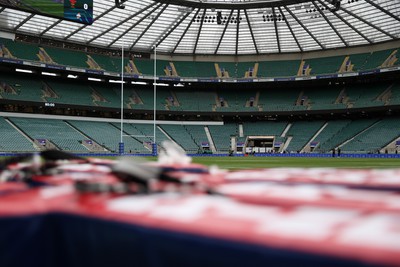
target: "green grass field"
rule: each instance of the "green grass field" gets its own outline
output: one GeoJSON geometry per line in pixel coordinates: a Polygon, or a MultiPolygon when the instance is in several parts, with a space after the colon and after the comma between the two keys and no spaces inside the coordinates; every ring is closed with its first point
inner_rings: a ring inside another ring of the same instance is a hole
{"type": "MultiPolygon", "coordinates": [[[[310,168],[322,167],[343,168],[358,168],[362,169],[381,168],[400,168],[400,159],[358,158],[312,158],[268,157],[193,157],[193,162],[209,166],[214,165],[218,166],[220,168],[233,170],[240,169],[263,168],[303,167],[310,168]]],[[[153,157],[147,157],[146,160],[157,160],[153,157]]]]}
{"type": "Polygon", "coordinates": [[[396,168],[400,167],[400,159],[364,159],[342,158],[299,158],[265,157],[195,157],[192,162],[203,164],[208,166],[212,165],[216,165],[221,168],[226,169],[238,169],[261,168],[290,167],[323,167],[346,168],[396,168]]]}
{"type": "MultiPolygon", "coordinates": [[[[383,168],[400,168],[400,159],[360,158],[312,158],[278,157],[253,157],[193,157],[192,162],[210,166],[215,165],[222,169],[236,170],[241,169],[273,168],[297,167],[314,168],[322,167],[343,168],[356,168],[360,169],[383,168]]],[[[158,159],[155,157],[144,157],[143,159],[147,161],[154,161],[158,159]]],[[[99,158],[108,159],[117,159],[118,157],[107,156],[99,158]]],[[[140,158],[132,157],[133,160],[140,160],[140,158]]],[[[6,158],[8,157],[0,157],[0,161],[6,158]]]]}

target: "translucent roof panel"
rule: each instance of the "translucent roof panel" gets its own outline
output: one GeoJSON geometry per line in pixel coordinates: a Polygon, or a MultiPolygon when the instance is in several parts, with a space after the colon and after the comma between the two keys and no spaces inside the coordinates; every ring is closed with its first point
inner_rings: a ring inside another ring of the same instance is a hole
{"type": "Polygon", "coordinates": [[[171,0],[143,0],[139,1],[120,0],[126,8],[116,8],[115,1],[101,0],[94,0],[94,21],[92,25],[84,25],[16,10],[5,7],[0,8],[0,30],[55,39],[63,41],[118,49],[123,45],[127,50],[150,52],[156,47],[158,52],[170,54],[235,55],[268,54],[322,50],[370,44],[400,39],[400,0],[341,0],[339,5],[333,5],[333,0],[316,0],[312,1],[294,0],[213,0],[204,1],[192,0],[179,1],[171,0]]]}

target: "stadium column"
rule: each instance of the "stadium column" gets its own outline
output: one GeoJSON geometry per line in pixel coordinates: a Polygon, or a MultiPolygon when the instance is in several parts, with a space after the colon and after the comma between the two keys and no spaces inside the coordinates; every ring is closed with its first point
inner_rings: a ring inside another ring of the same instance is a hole
{"type": "Polygon", "coordinates": [[[153,81],[154,89],[154,93],[153,98],[154,96],[153,103],[153,135],[154,133],[153,139],[152,150],[152,154],[153,156],[157,156],[157,151],[156,132],[156,102],[157,82],[157,46],[154,46],[154,83],[153,81]]]}
{"type": "Polygon", "coordinates": [[[124,41],[122,41],[121,54],[121,109],[120,113],[121,111],[120,134],[119,153],[120,155],[124,153],[123,131],[123,119],[124,113],[123,106],[124,88],[124,41]]]}

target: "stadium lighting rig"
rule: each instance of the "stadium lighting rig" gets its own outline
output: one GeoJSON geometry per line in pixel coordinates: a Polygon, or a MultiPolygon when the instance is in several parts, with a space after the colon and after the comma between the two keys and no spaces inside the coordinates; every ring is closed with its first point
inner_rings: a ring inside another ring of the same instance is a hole
{"type": "Polygon", "coordinates": [[[327,0],[328,4],[329,3],[334,7],[330,9],[331,12],[335,12],[339,10],[340,10],[341,2],[341,0],[327,0]]]}
{"type": "Polygon", "coordinates": [[[123,3],[127,1],[128,0],[115,0],[115,6],[120,9],[125,9],[125,5],[123,3]]]}

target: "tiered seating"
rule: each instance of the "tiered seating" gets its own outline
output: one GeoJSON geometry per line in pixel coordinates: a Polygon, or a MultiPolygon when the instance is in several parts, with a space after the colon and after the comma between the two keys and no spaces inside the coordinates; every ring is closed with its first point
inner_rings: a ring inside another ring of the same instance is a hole
{"type": "Polygon", "coordinates": [[[354,86],[346,88],[346,94],[348,98],[348,102],[353,104],[353,107],[362,107],[377,106],[381,106],[385,104],[383,101],[379,101],[375,99],[391,85],[388,83],[383,83],[376,85],[366,85],[354,86]]]}
{"type": "Polygon", "coordinates": [[[203,125],[184,125],[185,128],[197,145],[202,146],[200,145],[204,142],[207,142],[208,144],[208,139],[203,125]]]}
{"type": "MultiPolygon", "coordinates": [[[[149,59],[135,59],[134,62],[136,65],[140,73],[144,74],[142,75],[153,76],[154,74],[154,61],[149,59]]],[[[157,76],[165,76],[165,74],[164,70],[165,66],[169,65],[169,61],[161,60],[157,60],[156,68],[157,70],[157,76]]]]}
{"type": "Polygon", "coordinates": [[[363,53],[361,54],[356,54],[350,55],[351,64],[355,65],[354,66],[353,71],[359,71],[364,70],[367,63],[368,59],[370,55],[370,53],[363,53]]]}
{"type": "Polygon", "coordinates": [[[302,89],[292,88],[285,88],[284,90],[278,89],[266,90],[260,91],[260,97],[257,105],[261,105],[264,111],[283,111],[304,110],[308,108],[305,106],[295,106],[298,97],[302,89]]]}
{"type": "Polygon", "coordinates": [[[309,101],[312,110],[335,109],[342,109],[346,108],[346,104],[335,104],[336,99],[339,95],[342,88],[338,87],[324,88],[320,87],[322,88],[308,88],[304,90],[304,96],[306,96],[309,101]]]}
{"type": "Polygon", "coordinates": [[[181,106],[175,107],[171,107],[171,110],[175,110],[196,111],[212,111],[216,104],[216,100],[217,96],[215,92],[208,92],[181,90],[175,90],[175,94],[180,105],[181,106]]]}
{"type": "Polygon", "coordinates": [[[110,56],[95,54],[91,54],[90,56],[98,63],[100,67],[104,70],[115,72],[120,72],[121,68],[121,59],[119,59],[119,64],[115,64],[115,62],[111,60],[111,58],[110,56]]]}
{"type": "Polygon", "coordinates": [[[368,59],[368,60],[364,66],[364,69],[368,70],[369,69],[374,69],[379,68],[382,64],[390,55],[394,50],[395,49],[388,49],[390,50],[377,51],[373,52],[368,59]]]}
{"type": "MultiPolygon", "coordinates": [[[[258,77],[281,77],[296,76],[300,65],[300,60],[278,60],[274,61],[263,61],[259,62],[258,77]]],[[[186,77],[215,78],[217,74],[214,66],[215,62],[173,61],[179,76],[186,77]]],[[[51,47],[44,47],[49,56],[57,63],[62,65],[79,67],[84,68],[90,68],[86,63],[87,57],[86,53],[79,51],[75,51],[51,47]]],[[[349,55],[355,71],[378,68],[395,49],[390,49],[376,52],[349,55]]],[[[39,61],[38,55],[39,45],[26,43],[0,38],[0,44],[5,45],[16,58],[35,61],[39,61]]],[[[306,64],[312,68],[311,74],[319,74],[336,73],[339,69],[346,55],[341,56],[336,56],[310,59],[306,59],[306,64]]],[[[219,67],[223,68],[229,72],[229,76],[233,78],[242,78],[247,70],[254,66],[254,62],[219,62],[219,67]]],[[[99,64],[101,68],[107,71],[120,72],[121,68],[120,59],[97,54],[91,54],[91,57],[99,64]]],[[[135,59],[135,63],[139,71],[143,74],[149,76],[154,75],[154,61],[151,59],[135,59]]],[[[165,60],[157,60],[157,76],[166,76],[164,71],[165,67],[169,65],[169,61],[165,60]]],[[[396,65],[400,64],[398,61],[396,65]]]]}
{"type": "Polygon", "coordinates": [[[196,153],[199,151],[200,145],[196,143],[190,134],[188,133],[183,125],[161,125],[161,128],[177,143],[187,152],[196,153]]]}
{"type": "Polygon", "coordinates": [[[326,122],[322,121],[299,121],[293,123],[287,134],[287,136],[293,136],[293,138],[287,148],[287,151],[292,152],[296,151],[300,151],[301,149],[307,145],[307,144],[311,139],[323,125],[326,122]]]}
{"type": "Polygon", "coordinates": [[[298,60],[284,60],[282,61],[275,61],[259,62],[259,66],[258,75],[260,77],[279,77],[296,76],[300,65],[300,61],[298,60]]]}
{"type": "Polygon", "coordinates": [[[246,107],[246,102],[251,98],[255,98],[256,96],[256,92],[254,91],[248,91],[244,90],[240,91],[233,91],[219,90],[218,92],[217,90],[218,98],[223,98],[223,100],[227,102],[227,105],[223,107],[217,107],[217,111],[240,111],[238,112],[247,111],[257,111],[259,107],[255,106],[251,107],[246,107]]]}
{"type": "Polygon", "coordinates": [[[306,64],[309,64],[312,69],[311,74],[323,74],[336,73],[339,71],[341,64],[342,64],[345,57],[343,56],[336,56],[334,57],[317,58],[313,59],[306,59],[306,64]]]}
{"type": "Polygon", "coordinates": [[[72,128],[63,121],[61,120],[34,119],[32,118],[10,118],[11,121],[16,125],[25,133],[33,139],[47,139],[55,145],[62,150],[78,152],[87,152],[87,149],[80,143],[87,138],[72,128]]]}
{"type": "MultiPolygon", "coordinates": [[[[112,71],[115,71],[119,73],[121,72],[121,58],[119,57],[113,57],[113,56],[108,58],[112,65],[114,66],[112,71]],[[115,68],[116,70],[113,69],[115,68]]],[[[129,61],[129,59],[128,57],[124,57],[124,73],[125,71],[125,67],[129,61]]],[[[108,70],[107,68],[106,70],[108,70]]],[[[96,58],[97,60],[97,57],[96,58]]]]}
{"type": "MultiPolygon", "coordinates": [[[[244,76],[245,75],[237,73],[236,69],[236,64],[232,62],[217,62],[218,65],[221,70],[223,69],[227,72],[229,73],[229,78],[240,78],[244,76]]],[[[214,68],[215,70],[215,65],[214,68]]],[[[226,75],[225,77],[227,77],[226,75]]]]}
{"type": "MultiPolygon", "coordinates": [[[[254,68],[255,62],[239,62],[237,65],[237,78],[243,78],[245,77],[245,73],[250,70],[248,69],[254,68]]],[[[257,78],[259,75],[259,73],[257,73],[257,78]]]]}
{"type": "MultiPolygon", "coordinates": [[[[149,137],[149,139],[152,143],[154,139],[154,137],[153,139],[154,133],[154,129],[153,125],[149,124],[134,124],[136,125],[132,125],[138,130],[138,132],[142,133],[142,135],[149,137]]],[[[167,136],[156,127],[156,143],[160,146],[163,141],[167,141],[170,140],[167,136]]]]}
{"type": "Polygon", "coordinates": [[[351,120],[334,120],[332,121],[328,121],[327,125],[319,134],[314,140],[315,142],[319,142],[319,144],[316,150],[317,151],[325,152],[329,151],[333,149],[333,147],[328,147],[327,144],[329,144],[330,139],[331,139],[351,123],[351,120]]]}
{"type": "MultiPolygon", "coordinates": [[[[105,147],[112,152],[118,152],[120,139],[120,130],[109,123],[105,122],[76,121],[69,121],[71,124],[100,145],[105,147]]],[[[123,138],[125,146],[125,152],[130,151],[134,151],[140,149],[142,149],[143,145],[132,137],[127,136],[123,138]]]]}
{"type": "MultiPolygon", "coordinates": [[[[184,77],[204,77],[202,76],[198,76],[197,74],[197,70],[194,62],[186,61],[174,61],[174,64],[179,76],[184,77]]],[[[208,77],[207,75],[206,77],[208,77]]]]}
{"type": "Polygon", "coordinates": [[[328,151],[338,146],[356,135],[376,122],[376,120],[372,119],[358,119],[360,120],[355,120],[348,124],[336,133],[330,138],[326,141],[320,145],[320,150],[324,151],[328,151]]]}
{"type": "MultiPolygon", "coordinates": [[[[151,151],[152,136],[147,136],[147,137],[132,124],[128,123],[124,123],[123,128],[123,130],[124,134],[129,135],[131,139],[132,138],[138,141],[141,145],[137,145],[132,151],[127,150],[124,152],[141,153],[150,153],[151,151]],[[146,141],[150,145],[146,146],[145,145],[146,141]]],[[[111,123],[112,125],[120,130],[120,123],[111,123]]],[[[123,137],[125,138],[123,139],[127,138],[129,137],[123,137]]]]}
{"type": "Polygon", "coordinates": [[[234,123],[226,123],[222,126],[216,126],[212,125],[208,126],[211,135],[214,143],[218,152],[227,152],[230,150],[231,142],[231,136],[234,135],[238,136],[238,128],[236,124],[234,123]]]}
{"type": "Polygon", "coordinates": [[[287,125],[287,122],[281,122],[268,121],[264,122],[245,122],[243,123],[243,127],[244,135],[247,136],[258,136],[262,135],[269,136],[280,136],[284,130],[287,125]]]}
{"type": "MultiPolygon", "coordinates": [[[[135,88],[135,91],[137,94],[141,99],[143,103],[142,105],[135,105],[135,108],[140,109],[144,109],[151,110],[153,109],[154,99],[154,91],[149,88],[135,88]]],[[[167,102],[166,99],[171,96],[171,93],[167,90],[161,89],[163,90],[157,90],[156,97],[156,109],[159,110],[166,110],[166,106],[167,102]]]]}
{"type": "Polygon", "coordinates": [[[0,38],[0,44],[2,44],[6,46],[14,57],[21,59],[36,61],[40,61],[37,55],[39,51],[39,49],[38,45],[14,41],[7,39],[0,38]]]}
{"type": "Polygon", "coordinates": [[[11,93],[6,92],[0,93],[3,98],[15,100],[28,101],[43,102],[44,100],[42,97],[43,93],[42,90],[43,85],[41,81],[35,78],[27,76],[16,76],[8,75],[1,73],[0,76],[0,84],[6,84],[10,86],[14,89],[17,94],[11,93]]]}
{"type": "Polygon", "coordinates": [[[53,90],[58,96],[60,98],[53,99],[54,102],[59,103],[68,104],[81,105],[90,106],[94,106],[94,102],[92,96],[91,97],[92,92],[91,88],[87,85],[75,83],[65,83],[61,81],[51,80],[46,80],[47,83],[53,90]]]}
{"type": "Polygon", "coordinates": [[[47,52],[54,61],[59,64],[69,66],[73,66],[88,69],[89,67],[86,62],[87,60],[87,56],[85,53],[77,51],[62,49],[50,47],[45,47],[45,48],[47,52]]]}
{"type": "Polygon", "coordinates": [[[120,107],[120,101],[121,103],[120,94],[120,88],[115,88],[108,87],[101,85],[96,85],[91,87],[97,92],[106,100],[105,102],[99,101],[96,102],[97,104],[98,105],[106,107],[113,107],[115,108],[120,107]]]}
{"type": "Polygon", "coordinates": [[[22,152],[33,151],[35,150],[31,142],[29,141],[22,135],[2,117],[0,117],[0,133],[1,137],[0,144],[0,152],[22,152]]]}
{"type": "Polygon", "coordinates": [[[400,82],[395,82],[391,88],[391,95],[389,104],[392,105],[400,105],[400,82]]]}
{"type": "Polygon", "coordinates": [[[365,131],[343,146],[342,149],[343,151],[362,152],[375,152],[382,148],[388,144],[396,138],[400,136],[400,118],[385,118],[372,126],[372,127],[365,131]]]}

